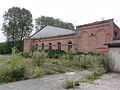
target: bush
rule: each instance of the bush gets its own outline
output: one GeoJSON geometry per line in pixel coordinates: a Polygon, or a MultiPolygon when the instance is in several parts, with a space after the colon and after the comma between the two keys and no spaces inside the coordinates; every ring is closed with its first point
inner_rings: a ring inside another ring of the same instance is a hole
{"type": "Polygon", "coordinates": [[[113,59],[110,57],[101,55],[103,56],[99,57],[100,59],[100,65],[102,65],[102,67],[106,70],[104,71],[109,72],[113,71],[114,66],[115,64],[114,59],[113,59]]]}
{"type": "Polygon", "coordinates": [[[12,57],[12,61],[9,61],[11,62],[7,64],[9,65],[6,65],[0,68],[0,81],[3,82],[9,82],[21,80],[28,78],[29,78],[29,73],[30,73],[34,71],[34,66],[32,60],[28,59],[23,59],[20,57],[19,57],[15,56],[17,57],[12,57]]]}
{"type": "Polygon", "coordinates": [[[35,70],[34,77],[41,77],[39,76],[44,75],[44,69],[40,67],[36,67],[35,70]]]}
{"type": "Polygon", "coordinates": [[[9,48],[6,42],[4,43],[0,43],[0,54],[10,54],[12,51],[10,45],[9,48]]]}
{"type": "Polygon", "coordinates": [[[17,50],[16,46],[15,45],[12,49],[12,55],[16,55],[18,53],[17,50]]]}
{"type": "Polygon", "coordinates": [[[36,51],[37,51],[37,46],[33,45],[32,45],[30,49],[30,53],[31,51],[32,53],[36,51]]]}
{"type": "Polygon", "coordinates": [[[68,54],[64,54],[62,55],[61,55],[60,59],[63,60],[69,60],[69,55],[68,54]]]}
{"type": "Polygon", "coordinates": [[[48,58],[57,58],[55,59],[60,58],[61,55],[65,54],[65,52],[61,50],[44,50],[47,54],[48,52],[48,58]]]}
{"type": "Polygon", "coordinates": [[[43,64],[45,58],[46,59],[48,55],[48,54],[43,51],[39,52],[40,51],[35,51],[37,52],[33,52],[33,54],[32,58],[33,58],[36,65],[39,66],[41,65],[39,64],[43,64]]]}
{"type": "Polygon", "coordinates": [[[5,68],[5,66],[0,69],[0,82],[7,82],[16,81],[24,79],[25,67],[21,67],[17,68],[19,67],[14,68],[10,67],[12,66],[11,65],[7,66],[5,68]]]}
{"type": "Polygon", "coordinates": [[[31,57],[29,52],[20,52],[17,54],[25,58],[30,58],[31,57]]]}
{"type": "Polygon", "coordinates": [[[32,58],[35,59],[46,59],[48,55],[45,51],[40,51],[42,52],[38,51],[35,51],[37,52],[33,52],[33,54],[32,58]]]}
{"type": "Polygon", "coordinates": [[[76,88],[74,87],[79,86],[79,81],[66,81],[65,89],[66,88],[67,89],[72,88],[76,88]]]}
{"type": "Polygon", "coordinates": [[[68,54],[69,58],[69,60],[73,60],[73,54],[72,50],[69,50],[68,54]]]}
{"type": "Polygon", "coordinates": [[[16,47],[19,52],[22,51],[23,51],[23,40],[21,41],[16,41],[13,43],[12,41],[8,42],[0,43],[0,54],[11,54],[12,53],[12,49],[15,45],[16,47]]]}

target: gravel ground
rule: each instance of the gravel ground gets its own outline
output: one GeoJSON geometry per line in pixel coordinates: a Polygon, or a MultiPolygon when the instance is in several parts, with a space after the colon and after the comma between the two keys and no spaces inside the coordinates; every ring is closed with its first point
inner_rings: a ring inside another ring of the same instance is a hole
{"type": "Polygon", "coordinates": [[[84,83],[80,84],[80,86],[76,89],[73,90],[120,90],[120,73],[108,73],[110,74],[106,74],[101,77],[101,78],[96,80],[92,83],[84,83]]]}
{"type": "MultiPolygon", "coordinates": [[[[64,88],[63,87],[66,80],[76,80],[80,78],[85,76],[86,75],[91,74],[92,72],[85,70],[86,71],[76,72],[75,73],[73,72],[62,74],[58,74],[46,76],[40,78],[32,79],[27,80],[23,81],[16,82],[2,85],[0,85],[0,90],[67,90],[64,88]]],[[[81,83],[80,86],[74,89],[68,89],[71,90],[120,90],[120,73],[111,73],[103,75],[100,79],[98,79],[91,83],[81,83]]]]}
{"type": "Polygon", "coordinates": [[[31,79],[23,81],[16,82],[2,85],[0,85],[0,90],[67,90],[63,88],[64,84],[66,80],[76,80],[80,78],[85,76],[86,75],[91,74],[92,72],[85,70],[86,71],[77,72],[73,72],[62,74],[57,74],[53,75],[45,76],[41,78],[31,79]]]}

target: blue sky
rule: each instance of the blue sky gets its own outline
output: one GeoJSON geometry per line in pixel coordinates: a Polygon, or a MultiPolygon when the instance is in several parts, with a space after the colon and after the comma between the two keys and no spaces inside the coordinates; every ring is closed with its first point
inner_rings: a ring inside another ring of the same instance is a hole
{"type": "MultiPolygon", "coordinates": [[[[73,23],[75,26],[78,25],[89,23],[96,21],[100,21],[103,19],[101,18],[107,19],[111,19],[111,18],[115,19],[115,23],[119,26],[120,26],[120,10],[119,12],[120,6],[120,0],[1,0],[0,3],[0,30],[2,27],[3,19],[2,17],[5,11],[6,11],[10,8],[14,6],[17,7],[23,8],[23,7],[31,11],[32,15],[33,15],[33,19],[34,19],[41,16],[41,15],[50,16],[57,18],[59,18],[64,21],[73,23]]],[[[0,42],[4,42],[6,40],[3,34],[2,35],[2,31],[0,31],[0,42]]]]}

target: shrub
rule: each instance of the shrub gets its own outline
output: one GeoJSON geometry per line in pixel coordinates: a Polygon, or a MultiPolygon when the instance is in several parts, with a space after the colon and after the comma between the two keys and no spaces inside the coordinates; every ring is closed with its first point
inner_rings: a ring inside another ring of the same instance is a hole
{"type": "Polygon", "coordinates": [[[21,41],[19,40],[14,42],[12,41],[0,43],[0,54],[11,54],[12,53],[12,49],[15,45],[18,51],[23,51],[23,40],[21,41]]]}
{"type": "Polygon", "coordinates": [[[61,50],[44,50],[47,54],[48,52],[48,58],[57,58],[55,59],[60,58],[61,55],[65,54],[65,52],[61,50]]]}
{"type": "Polygon", "coordinates": [[[65,54],[62,54],[60,57],[60,59],[65,60],[73,60],[74,56],[73,52],[71,51],[73,50],[69,50],[69,52],[65,54]]]}
{"type": "Polygon", "coordinates": [[[53,67],[53,70],[57,72],[64,73],[66,72],[66,68],[58,65],[57,65],[53,67]]]}
{"type": "Polygon", "coordinates": [[[34,73],[35,71],[34,76],[35,77],[41,77],[39,76],[44,75],[44,69],[40,67],[36,67],[34,73]]]}
{"type": "Polygon", "coordinates": [[[32,45],[30,49],[30,51],[32,54],[33,56],[33,52],[37,51],[37,46],[33,45],[32,45]]]}
{"type": "Polygon", "coordinates": [[[65,89],[66,88],[67,89],[72,88],[76,88],[74,87],[79,86],[79,81],[66,81],[65,89]]]}
{"type": "Polygon", "coordinates": [[[9,54],[13,51],[11,51],[11,47],[9,45],[9,48],[6,42],[4,43],[0,43],[0,54],[9,54]]]}
{"type": "Polygon", "coordinates": [[[16,55],[17,53],[17,49],[15,45],[12,49],[12,55],[16,55]]]}
{"type": "Polygon", "coordinates": [[[42,52],[38,51],[35,51],[37,52],[33,52],[33,54],[32,58],[35,59],[46,59],[48,55],[45,51],[40,51],[42,52]]]}
{"type": "Polygon", "coordinates": [[[28,59],[23,59],[20,57],[15,56],[17,57],[12,57],[12,61],[9,61],[11,62],[7,64],[9,65],[6,65],[0,68],[0,81],[3,82],[8,82],[22,80],[28,78],[29,78],[29,73],[33,72],[34,68],[34,66],[32,62],[32,60],[28,59]]]}
{"type": "Polygon", "coordinates": [[[61,55],[60,59],[63,60],[69,60],[69,55],[68,54],[64,54],[62,55],[61,55]]]}
{"type": "Polygon", "coordinates": [[[113,71],[113,70],[115,63],[113,58],[112,60],[112,58],[108,56],[103,56],[103,55],[99,57],[100,61],[100,65],[102,65],[102,67],[106,70],[104,71],[109,72],[113,71]]]}
{"type": "Polygon", "coordinates": [[[25,58],[30,58],[31,57],[29,52],[20,52],[17,54],[25,58]]]}
{"type": "Polygon", "coordinates": [[[73,54],[72,50],[69,50],[68,54],[69,58],[69,60],[73,60],[73,54]]]}
{"type": "Polygon", "coordinates": [[[9,66],[5,66],[0,69],[1,70],[0,73],[0,82],[5,82],[16,81],[24,79],[25,68],[23,67],[16,68],[18,67],[14,68],[12,68],[11,65],[7,65],[9,66]]]}
{"type": "Polygon", "coordinates": [[[40,63],[41,65],[44,61],[44,59],[46,59],[48,55],[48,54],[43,51],[40,52],[38,51],[34,52],[33,53],[32,59],[33,58],[36,65],[39,66],[40,66],[40,63]]]}

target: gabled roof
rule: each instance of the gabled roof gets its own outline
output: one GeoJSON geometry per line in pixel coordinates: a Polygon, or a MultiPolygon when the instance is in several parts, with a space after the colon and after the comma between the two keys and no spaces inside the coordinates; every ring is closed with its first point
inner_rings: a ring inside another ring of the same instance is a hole
{"type": "Polygon", "coordinates": [[[67,29],[62,28],[53,26],[47,26],[45,27],[41,30],[37,32],[30,37],[31,39],[44,38],[53,37],[67,35],[76,34],[76,31],[75,30],[67,29]]]}

